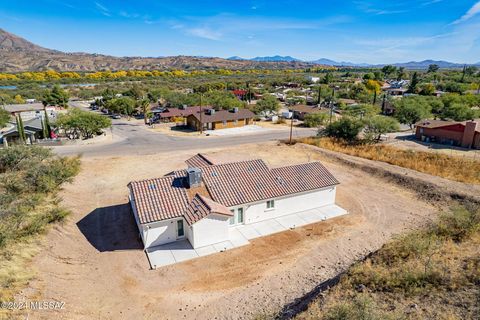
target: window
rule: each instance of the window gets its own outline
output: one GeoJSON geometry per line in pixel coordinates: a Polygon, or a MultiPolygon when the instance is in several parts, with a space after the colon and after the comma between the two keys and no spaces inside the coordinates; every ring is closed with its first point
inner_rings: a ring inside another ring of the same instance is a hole
{"type": "Polygon", "coordinates": [[[227,121],[225,120],[222,122],[225,127],[227,125],[227,121]]]}
{"type": "Polygon", "coordinates": [[[274,209],[275,205],[274,200],[268,200],[266,204],[267,209],[274,209]]]}
{"type": "Polygon", "coordinates": [[[230,225],[234,225],[235,223],[235,210],[231,209],[233,210],[229,210],[232,212],[233,216],[229,218],[229,223],[230,225]]]}
{"type": "Polygon", "coordinates": [[[243,209],[244,208],[238,208],[237,211],[237,223],[242,223],[244,222],[243,209]]]}

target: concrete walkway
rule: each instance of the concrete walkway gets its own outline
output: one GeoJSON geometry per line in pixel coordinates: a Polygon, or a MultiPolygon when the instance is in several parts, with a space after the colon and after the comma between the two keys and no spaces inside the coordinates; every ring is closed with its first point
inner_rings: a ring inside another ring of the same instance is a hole
{"type": "Polygon", "coordinates": [[[255,223],[246,225],[240,225],[229,229],[230,235],[229,240],[215,244],[194,249],[187,239],[147,249],[146,253],[152,269],[212,254],[221,252],[249,244],[249,240],[299,227],[306,225],[323,221],[327,219],[347,214],[347,211],[336,205],[329,205],[322,207],[313,209],[255,223]]]}
{"type": "Polygon", "coordinates": [[[245,134],[258,133],[262,133],[274,130],[279,130],[277,129],[269,129],[256,125],[246,125],[246,126],[231,128],[224,129],[210,130],[206,130],[205,133],[214,136],[219,136],[238,135],[245,134]]]}

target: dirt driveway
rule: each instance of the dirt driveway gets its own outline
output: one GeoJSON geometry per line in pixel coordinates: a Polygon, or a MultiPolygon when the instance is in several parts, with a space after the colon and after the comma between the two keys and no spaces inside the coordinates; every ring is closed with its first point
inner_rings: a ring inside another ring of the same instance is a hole
{"type": "MultiPolygon", "coordinates": [[[[132,180],[163,175],[172,170],[184,167],[183,161],[195,152],[183,151],[178,153],[110,158],[87,158],[83,160],[83,170],[72,185],[67,186],[63,193],[64,205],[72,209],[73,214],[65,223],[54,228],[43,241],[41,253],[31,262],[37,273],[37,278],[19,297],[31,300],[53,300],[66,302],[65,309],[60,311],[29,311],[30,319],[214,319],[249,318],[278,311],[282,306],[310,290],[318,283],[332,276],[350,264],[356,259],[377,248],[395,233],[423,223],[436,211],[433,207],[417,200],[414,194],[362,172],[325,159],[324,163],[342,184],[338,188],[337,203],[352,214],[252,241],[250,245],[229,251],[165,267],[152,271],[142,250],[128,205],[126,184],[132,180]]],[[[270,142],[210,151],[221,158],[240,159],[256,157],[264,159],[272,166],[277,166],[320,159],[319,153],[296,146],[288,147],[270,142]]]]}

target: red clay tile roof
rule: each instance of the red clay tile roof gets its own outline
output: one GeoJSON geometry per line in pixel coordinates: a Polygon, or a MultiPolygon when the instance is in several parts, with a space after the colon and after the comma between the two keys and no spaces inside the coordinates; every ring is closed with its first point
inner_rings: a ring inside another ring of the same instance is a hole
{"type": "Polygon", "coordinates": [[[199,168],[215,164],[213,162],[213,161],[206,156],[200,153],[197,154],[190,158],[185,161],[189,168],[190,167],[195,167],[199,168]]]}
{"type": "Polygon", "coordinates": [[[186,210],[189,200],[186,190],[183,185],[183,179],[173,176],[167,176],[165,177],[131,182],[129,185],[134,198],[136,210],[141,224],[174,218],[181,217],[186,210]]]}
{"type": "Polygon", "coordinates": [[[315,162],[273,169],[269,169],[265,163],[261,160],[248,161],[232,163],[207,167],[202,168],[202,178],[212,197],[212,199],[228,207],[248,203],[270,199],[313,190],[335,185],[339,183],[327,169],[320,162],[315,162]]]}
{"type": "MultiPolygon", "coordinates": [[[[202,123],[207,123],[224,121],[228,121],[244,119],[250,119],[256,116],[252,111],[245,108],[241,108],[236,112],[231,111],[227,110],[223,110],[215,111],[214,115],[207,114],[207,110],[211,108],[205,108],[201,118],[202,123]]],[[[200,112],[198,111],[190,115],[194,117],[200,122],[200,112]]]]}
{"type": "Polygon", "coordinates": [[[289,111],[294,111],[296,112],[308,114],[325,112],[326,111],[316,106],[298,105],[293,105],[295,106],[288,107],[289,111]]]}
{"type": "MultiPolygon", "coordinates": [[[[271,169],[261,160],[249,160],[238,162],[206,166],[200,168],[202,172],[202,179],[211,199],[206,198],[202,196],[206,206],[212,211],[225,212],[224,207],[228,207],[271,199],[333,186],[339,183],[327,169],[319,162],[314,162],[271,169]]],[[[196,217],[206,214],[202,211],[195,216],[192,212],[192,204],[186,191],[185,180],[186,170],[179,170],[163,178],[153,179],[130,183],[130,187],[141,224],[183,216],[194,224],[196,217]]]]}
{"type": "Polygon", "coordinates": [[[184,217],[188,225],[191,225],[206,217],[210,214],[218,214],[228,216],[233,216],[233,213],[226,207],[212,200],[198,194],[197,193],[190,203],[184,215],[184,217]]]}

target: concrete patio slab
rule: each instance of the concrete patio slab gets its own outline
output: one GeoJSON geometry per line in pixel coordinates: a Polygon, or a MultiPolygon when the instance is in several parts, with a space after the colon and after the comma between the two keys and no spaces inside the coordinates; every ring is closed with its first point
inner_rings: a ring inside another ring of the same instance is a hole
{"type": "Polygon", "coordinates": [[[243,236],[249,240],[260,237],[262,235],[251,225],[243,225],[236,227],[236,228],[243,236]]]}
{"type": "Polygon", "coordinates": [[[231,241],[225,241],[213,245],[213,246],[217,251],[218,252],[225,251],[234,248],[234,246],[231,241]]]}
{"type": "Polygon", "coordinates": [[[148,259],[151,267],[153,269],[164,266],[172,264],[174,264],[176,261],[171,251],[169,250],[159,249],[159,247],[155,247],[155,248],[148,249],[147,254],[148,259]]]}
{"type": "Polygon", "coordinates": [[[279,232],[284,231],[287,229],[281,225],[277,220],[278,219],[270,219],[272,220],[267,220],[259,222],[252,224],[253,228],[262,236],[264,236],[275,233],[279,232]]]}
{"type": "Polygon", "coordinates": [[[314,210],[308,210],[310,211],[306,211],[297,213],[298,216],[309,224],[311,223],[315,223],[321,221],[324,215],[314,210]]]}
{"type": "Polygon", "coordinates": [[[196,251],[191,247],[189,248],[191,249],[172,249],[171,251],[177,263],[178,262],[189,260],[198,257],[198,255],[196,251]]]}
{"type": "Polygon", "coordinates": [[[247,225],[241,225],[230,228],[229,232],[230,240],[207,246],[194,249],[186,239],[179,241],[151,248],[146,251],[150,264],[153,269],[164,266],[228,250],[249,244],[249,240],[288,230],[295,227],[299,227],[310,224],[320,222],[326,219],[349,213],[341,207],[334,205],[327,206],[284,216],[247,225]]]}
{"type": "Polygon", "coordinates": [[[204,247],[203,247],[195,249],[196,253],[201,257],[202,256],[211,255],[209,254],[217,253],[217,250],[212,246],[206,246],[204,247]]]}
{"type": "Polygon", "coordinates": [[[308,224],[305,220],[304,220],[297,214],[290,214],[292,215],[288,215],[274,219],[283,226],[288,229],[302,226],[308,224]]]}
{"type": "Polygon", "coordinates": [[[238,229],[234,228],[231,228],[229,231],[230,236],[230,240],[235,247],[246,245],[250,242],[248,240],[238,229]]]}

